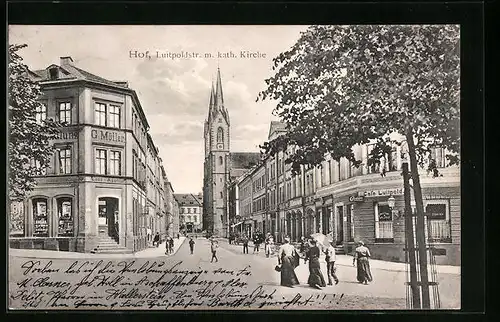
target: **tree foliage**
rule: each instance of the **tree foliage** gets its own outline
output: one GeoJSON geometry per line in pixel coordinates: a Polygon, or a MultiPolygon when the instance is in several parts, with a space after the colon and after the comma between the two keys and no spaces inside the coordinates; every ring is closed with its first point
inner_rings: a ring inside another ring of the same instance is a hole
{"type": "Polygon", "coordinates": [[[423,163],[431,147],[440,146],[454,153],[448,157],[451,163],[457,163],[460,143],[459,124],[459,64],[459,27],[452,25],[365,25],[361,26],[310,26],[290,49],[273,59],[275,75],[266,80],[267,88],[259,94],[257,100],[271,99],[278,101],[274,112],[287,126],[288,133],[264,145],[262,149],[271,154],[290,145],[295,145],[295,152],[289,156],[287,162],[292,163],[292,168],[296,173],[302,165],[317,166],[328,153],[336,160],[345,157],[356,165],[360,163],[352,152],[353,146],[375,140],[377,144],[370,157],[371,161],[389,148],[392,133],[407,134],[410,130],[415,139],[415,149],[419,163],[423,163]]]}
{"type": "Polygon", "coordinates": [[[36,111],[42,108],[42,103],[38,100],[42,93],[38,84],[29,77],[29,71],[18,51],[27,45],[9,45],[9,62],[8,69],[9,74],[8,91],[9,145],[8,149],[9,161],[9,196],[11,200],[22,200],[36,184],[35,176],[41,175],[48,164],[53,152],[53,145],[49,142],[58,135],[58,124],[48,119],[42,122],[36,122],[36,111]]]}

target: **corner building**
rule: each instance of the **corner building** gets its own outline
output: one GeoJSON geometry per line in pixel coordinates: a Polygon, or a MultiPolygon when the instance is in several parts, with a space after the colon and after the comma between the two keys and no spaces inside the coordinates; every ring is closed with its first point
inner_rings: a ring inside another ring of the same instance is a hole
{"type": "Polygon", "coordinates": [[[75,66],[71,57],[61,57],[60,65],[52,65],[43,70],[31,72],[31,77],[40,83],[43,93],[41,100],[44,106],[37,114],[37,119],[51,118],[66,123],[54,143],[56,151],[44,175],[37,178],[37,186],[23,203],[24,217],[24,230],[21,236],[11,237],[10,242],[12,248],[32,248],[84,252],[135,252],[147,247],[147,227],[154,228],[166,235],[165,212],[163,198],[159,196],[163,190],[161,161],[157,157],[158,152],[147,133],[149,125],[136,92],[128,87],[127,82],[113,82],[90,73],[75,66]],[[147,161],[148,149],[156,159],[147,161]]]}

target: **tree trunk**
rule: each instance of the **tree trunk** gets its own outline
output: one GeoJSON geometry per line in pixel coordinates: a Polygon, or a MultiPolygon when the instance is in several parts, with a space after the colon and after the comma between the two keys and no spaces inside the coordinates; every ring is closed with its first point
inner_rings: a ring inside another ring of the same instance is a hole
{"type": "Polygon", "coordinates": [[[408,145],[410,162],[411,172],[411,177],[413,182],[414,194],[416,204],[417,216],[417,221],[416,234],[418,247],[420,270],[422,293],[422,309],[430,309],[430,304],[429,285],[427,265],[427,251],[425,235],[424,211],[422,194],[418,171],[417,161],[414,141],[413,136],[413,131],[411,127],[409,127],[406,134],[406,138],[408,145]]]}

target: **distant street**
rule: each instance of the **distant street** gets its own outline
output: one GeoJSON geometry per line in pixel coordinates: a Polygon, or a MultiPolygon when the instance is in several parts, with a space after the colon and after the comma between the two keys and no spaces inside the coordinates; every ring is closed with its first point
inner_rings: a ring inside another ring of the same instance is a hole
{"type": "MultiPolygon", "coordinates": [[[[114,256],[110,257],[108,265],[106,258],[100,268],[106,267],[99,274],[96,269],[94,281],[89,283],[90,278],[83,283],[74,294],[94,295],[94,300],[59,297],[55,305],[86,309],[90,306],[106,309],[147,308],[148,303],[152,309],[201,309],[209,307],[223,309],[255,308],[274,309],[350,309],[406,309],[405,290],[405,273],[379,269],[372,269],[374,280],[370,285],[359,285],[355,279],[355,268],[351,266],[339,266],[337,271],[340,283],[320,290],[312,289],[307,285],[308,269],[302,260],[296,272],[301,284],[293,288],[279,286],[280,274],[273,269],[277,262],[276,258],[265,258],[262,248],[260,254],[251,254],[242,254],[242,246],[230,245],[225,241],[221,241],[217,256],[219,261],[212,264],[209,240],[201,238],[196,240],[194,255],[190,254],[187,239],[180,247],[175,255],[166,257],[163,249],[154,249],[157,253],[157,258],[137,258],[133,264],[133,259],[129,258],[122,260],[114,256]],[[178,272],[173,279],[164,277],[168,284],[177,286],[168,290],[153,283],[155,272],[151,263],[165,261],[165,267],[209,272],[201,276],[205,281],[199,283],[201,277],[194,284],[182,286],[176,282],[191,280],[188,278],[180,279],[178,272]],[[142,276],[126,274],[117,274],[127,266],[130,270],[141,267],[150,267],[152,272],[142,276]],[[250,302],[249,307],[237,300],[243,297],[250,302]],[[102,277],[109,273],[109,278],[102,277]],[[142,266],[148,261],[148,265],[142,266]]],[[[30,272],[25,276],[22,269],[13,269],[19,267],[28,259],[10,256],[9,282],[11,298],[10,307],[18,307],[24,303],[34,306],[37,301],[26,301],[26,296],[31,292],[30,285],[40,274],[30,272]],[[29,275],[34,277],[22,292],[23,287],[15,283],[25,280],[29,275]],[[12,292],[20,289],[20,293],[12,292]]],[[[460,298],[460,275],[440,274],[440,290],[443,308],[459,308],[460,298]]],[[[37,282],[36,292],[44,291],[44,299],[38,298],[38,307],[54,305],[49,290],[54,288],[47,278],[44,283],[37,282]]],[[[82,274],[54,274],[52,280],[58,278],[73,285],[66,288],[70,291],[82,278],[82,274]]],[[[52,259],[52,267],[68,268],[75,259],[52,259]]],[[[78,264],[84,263],[87,259],[79,259],[78,264]]],[[[34,298],[37,293],[31,293],[34,298]]]]}

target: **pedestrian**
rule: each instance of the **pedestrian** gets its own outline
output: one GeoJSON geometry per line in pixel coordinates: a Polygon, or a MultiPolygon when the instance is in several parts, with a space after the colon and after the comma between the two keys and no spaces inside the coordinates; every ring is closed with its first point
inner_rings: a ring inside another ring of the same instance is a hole
{"type": "Polygon", "coordinates": [[[170,245],[169,241],[171,237],[167,236],[169,237],[166,238],[165,249],[166,247],[165,252],[166,255],[170,254],[170,245]]]}
{"type": "Polygon", "coordinates": [[[191,254],[193,254],[195,242],[191,236],[189,243],[190,251],[191,254]]]}
{"type": "Polygon", "coordinates": [[[311,239],[309,243],[311,245],[307,251],[306,256],[306,261],[309,261],[309,275],[308,282],[309,286],[314,288],[319,289],[326,286],[325,280],[321,271],[319,259],[320,255],[320,250],[317,244],[317,240],[311,239]]]}
{"type": "Polygon", "coordinates": [[[248,243],[249,241],[247,236],[245,235],[243,238],[243,252],[244,254],[248,254],[248,243]]]}
{"type": "Polygon", "coordinates": [[[180,239],[180,235],[181,234],[177,233],[177,239],[180,239]]]}
{"type": "Polygon", "coordinates": [[[218,244],[217,240],[213,239],[211,241],[211,253],[212,251],[211,264],[215,258],[215,261],[218,262],[218,259],[216,255],[217,250],[218,246],[218,244]]]}
{"type": "Polygon", "coordinates": [[[294,246],[290,244],[290,238],[285,236],[284,240],[284,244],[280,246],[278,253],[278,265],[281,265],[280,270],[281,275],[280,278],[280,285],[290,287],[292,287],[299,284],[295,271],[294,271],[298,264],[296,260],[298,255],[296,251],[294,246]]]}
{"type": "Polygon", "coordinates": [[[253,239],[254,246],[253,253],[259,252],[260,244],[260,235],[258,231],[254,234],[253,239]]]}
{"type": "Polygon", "coordinates": [[[366,285],[372,281],[372,277],[369,263],[369,259],[371,256],[369,249],[365,246],[363,241],[359,241],[358,246],[355,250],[353,261],[353,266],[357,263],[357,278],[358,282],[366,285]]]}
{"type": "Polygon", "coordinates": [[[157,232],[154,237],[153,243],[153,247],[154,246],[158,247],[160,242],[160,237],[159,232],[157,232]]]}
{"type": "Polygon", "coordinates": [[[335,265],[336,257],[336,253],[335,249],[331,243],[329,243],[329,244],[325,251],[325,256],[326,254],[325,260],[327,264],[328,285],[333,285],[332,281],[335,281],[336,286],[339,282],[339,280],[336,274],[336,269],[335,265]]]}
{"type": "Polygon", "coordinates": [[[170,253],[172,253],[174,249],[174,239],[171,237],[170,236],[169,243],[169,249],[170,253]]]}
{"type": "Polygon", "coordinates": [[[307,261],[305,258],[306,258],[306,254],[308,250],[308,243],[307,239],[303,236],[301,237],[300,248],[300,252],[302,256],[303,257],[304,257],[304,263],[308,262],[307,261]]]}
{"type": "Polygon", "coordinates": [[[270,234],[268,234],[268,235],[265,242],[265,247],[266,257],[268,258],[270,257],[272,252],[272,248],[274,245],[273,236],[270,234]]]}
{"type": "Polygon", "coordinates": [[[151,243],[151,239],[152,235],[151,237],[152,233],[152,231],[148,226],[147,231],[147,238],[148,244],[151,243]]]}

